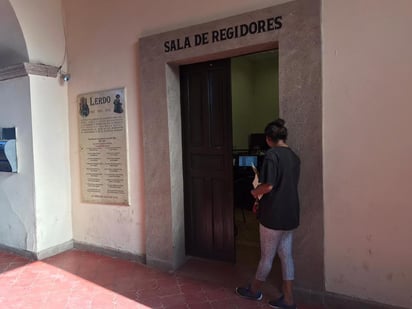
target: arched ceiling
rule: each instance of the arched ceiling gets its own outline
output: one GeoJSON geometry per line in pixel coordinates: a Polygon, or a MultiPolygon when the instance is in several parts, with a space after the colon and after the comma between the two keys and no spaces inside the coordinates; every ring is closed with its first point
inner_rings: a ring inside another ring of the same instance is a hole
{"type": "Polygon", "coordinates": [[[18,21],[15,13],[9,1],[10,0],[0,0],[0,68],[2,68],[19,63],[28,62],[29,58],[25,40],[20,25],[18,21]]]}

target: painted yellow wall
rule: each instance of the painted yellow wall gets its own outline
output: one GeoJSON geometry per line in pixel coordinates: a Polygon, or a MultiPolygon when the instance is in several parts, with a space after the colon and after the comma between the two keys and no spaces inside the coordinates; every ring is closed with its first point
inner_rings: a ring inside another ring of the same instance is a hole
{"type": "Polygon", "coordinates": [[[264,58],[256,62],[254,76],[255,76],[254,85],[255,83],[254,104],[256,107],[253,112],[254,117],[252,119],[254,133],[262,133],[267,123],[276,119],[279,113],[279,92],[278,75],[279,71],[278,62],[278,56],[276,51],[273,55],[268,58],[264,58]]]}
{"type": "Polygon", "coordinates": [[[339,1],[323,1],[323,44],[324,166],[325,240],[326,287],[329,291],[404,307],[412,309],[412,250],[411,241],[412,203],[410,199],[412,168],[410,160],[412,149],[412,140],[410,136],[410,119],[412,112],[412,78],[412,41],[410,37],[412,2],[408,0],[361,0],[339,1]]]}
{"type": "Polygon", "coordinates": [[[251,62],[242,57],[233,58],[231,62],[231,70],[232,102],[232,131],[233,149],[248,149],[248,137],[251,132],[250,123],[250,116],[252,111],[251,104],[253,100],[252,66],[251,62]]]}
{"type": "Polygon", "coordinates": [[[250,133],[262,133],[266,124],[278,117],[279,109],[278,64],[277,52],[249,55],[233,58],[231,59],[232,113],[233,143],[233,148],[247,150],[249,146],[248,143],[250,133]]]}

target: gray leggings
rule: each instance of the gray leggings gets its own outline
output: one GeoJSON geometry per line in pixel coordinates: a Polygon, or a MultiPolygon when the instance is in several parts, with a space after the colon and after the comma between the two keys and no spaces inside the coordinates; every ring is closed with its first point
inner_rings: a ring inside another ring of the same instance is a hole
{"type": "Polygon", "coordinates": [[[256,275],[256,280],[265,281],[271,270],[273,261],[277,252],[281,262],[283,280],[294,280],[294,267],[292,253],[292,249],[293,231],[274,230],[269,228],[267,228],[260,224],[260,236],[261,256],[256,275]]]}

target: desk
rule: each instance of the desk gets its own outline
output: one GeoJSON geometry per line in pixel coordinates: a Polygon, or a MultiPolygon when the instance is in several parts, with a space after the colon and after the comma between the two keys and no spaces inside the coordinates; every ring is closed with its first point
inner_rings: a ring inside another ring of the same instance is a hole
{"type": "Polygon", "coordinates": [[[253,184],[252,183],[255,176],[252,167],[233,167],[234,183],[234,203],[235,207],[248,210],[252,210],[253,205],[254,203],[254,199],[250,192],[253,188],[253,184]]]}

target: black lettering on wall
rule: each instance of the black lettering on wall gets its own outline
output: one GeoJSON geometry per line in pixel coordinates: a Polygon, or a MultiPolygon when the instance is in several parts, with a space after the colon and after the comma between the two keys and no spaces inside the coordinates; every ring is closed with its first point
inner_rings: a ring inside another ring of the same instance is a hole
{"type": "Polygon", "coordinates": [[[221,29],[220,32],[220,39],[222,40],[226,40],[226,30],[228,29],[223,28],[225,29],[221,29]]]}
{"type": "Polygon", "coordinates": [[[189,37],[185,37],[184,49],[185,48],[190,48],[191,46],[190,40],[189,37]]]}
{"type": "Polygon", "coordinates": [[[282,26],[282,16],[277,16],[275,19],[275,28],[276,30],[281,28],[282,26]]]}
{"type": "Polygon", "coordinates": [[[275,30],[275,20],[274,18],[270,18],[266,20],[267,22],[267,27],[268,31],[271,31],[275,30]]]}
{"type": "Polygon", "coordinates": [[[242,37],[247,35],[248,33],[248,26],[247,24],[243,24],[239,27],[241,27],[241,32],[240,36],[242,37]]]}
{"type": "Polygon", "coordinates": [[[170,44],[169,46],[170,42],[169,41],[165,41],[164,44],[164,52],[167,53],[170,51],[170,44]]]}
{"type": "Polygon", "coordinates": [[[252,22],[249,26],[249,30],[250,34],[255,34],[257,31],[257,24],[256,22],[252,22]]]}
{"type": "Polygon", "coordinates": [[[243,24],[222,28],[208,32],[198,33],[191,36],[187,36],[184,38],[179,38],[168,40],[163,43],[163,48],[165,53],[176,51],[189,48],[193,46],[199,46],[209,44],[209,34],[211,34],[211,43],[214,43],[222,41],[229,40],[250,35],[278,30],[282,28],[283,24],[282,15],[270,18],[253,21],[247,24],[243,24]]]}
{"type": "Polygon", "coordinates": [[[265,20],[259,20],[258,23],[258,33],[265,32],[266,32],[266,24],[265,20]]]}
{"type": "Polygon", "coordinates": [[[204,45],[209,43],[208,40],[208,32],[206,32],[199,34],[195,34],[194,38],[195,40],[195,46],[204,45]]]}
{"type": "Polygon", "coordinates": [[[219,40],[219,32],[215,30],[212,32],[212,42],[218,42],[219,40]]]}

